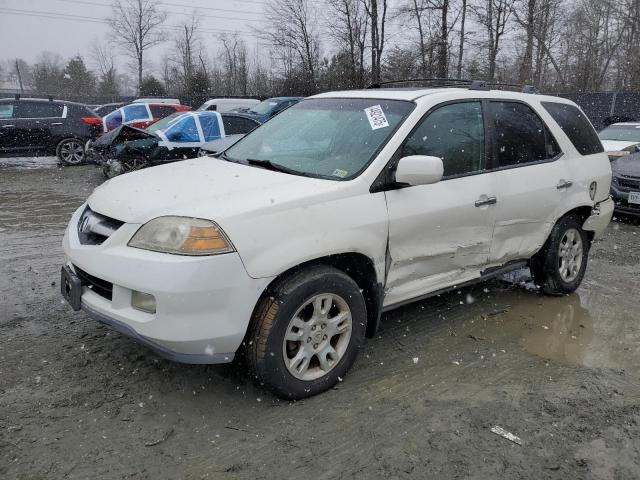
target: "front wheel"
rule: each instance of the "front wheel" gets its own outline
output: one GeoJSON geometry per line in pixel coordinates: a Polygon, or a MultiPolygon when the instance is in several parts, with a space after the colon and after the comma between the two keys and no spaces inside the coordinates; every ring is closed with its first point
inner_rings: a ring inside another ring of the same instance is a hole
{"type": "Polygon", "coordinates": [[[570,215],[562,218],[556,224],[543,248],[531,259],[530,268],[534,282],[548,295],[560,295],[572,293],[578,288],[584,276],[586,270],[590,241],[587,234],[582,228],[582,223],[578,217],[570,215]]]}
{"type": "Polygon", "coordinates": [[[289,399],[299,399],[320,393],[332,387],[351,367],[364,340],[366,325],[366,306],[358,285],[347,275],[336,269],[324,266],[315,266],[296,273],[277,284],[259,303],[253,316],[251,329],[247,341],[247,362],[254,378],[281,397],[289,399]]]}
{"type": "Polygon", "coordinates": [[[82,164],[85,158],[85,149],[82,141],[76,138],[66,138],[59,142],[56,148],[56,157],[65,164],[73,166],[82,164]]]}

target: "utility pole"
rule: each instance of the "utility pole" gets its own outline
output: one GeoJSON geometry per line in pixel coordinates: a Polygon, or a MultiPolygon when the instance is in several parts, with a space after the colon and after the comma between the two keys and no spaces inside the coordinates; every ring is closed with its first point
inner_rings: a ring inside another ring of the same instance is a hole
{"type": "Polygon", "coordinates": [[[20,91],[22,95],[24,92],[23,84],[20,71],[18,59],[16,59],[15,64],[17,74],[19,83],[20,91]]]}

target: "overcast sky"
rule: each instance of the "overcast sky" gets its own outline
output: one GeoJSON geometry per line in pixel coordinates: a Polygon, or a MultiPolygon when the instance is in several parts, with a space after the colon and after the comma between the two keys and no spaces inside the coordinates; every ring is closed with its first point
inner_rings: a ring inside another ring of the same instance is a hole
{"type": "MultiPolygon", "coordinates": [[[[66,58],[79,54],[83,55],[91,66],[89,51],[91,43],[94,39],[104,39],[110,33],[104,19],[111,14],[111,0],[0,0],[0,59],[22,58],[31,63],[35,62],[41,51],[47,50],[61,55],[66,58]]],[[[239,31],[253,49],[258,42],[252,27],[258,26],[265,0],[156,0],[169,13],[167,25],[175,25],[189,18],[195,9],[199,14],[203,38],[209,45],[209,52],[213,54],[217,34],[239,31]]],[[[166,47],[161,45],[150,51],[150,58],[157,61],[166,47]]],[[[170,32],[176,31],[168,27],[170,32]]]]}

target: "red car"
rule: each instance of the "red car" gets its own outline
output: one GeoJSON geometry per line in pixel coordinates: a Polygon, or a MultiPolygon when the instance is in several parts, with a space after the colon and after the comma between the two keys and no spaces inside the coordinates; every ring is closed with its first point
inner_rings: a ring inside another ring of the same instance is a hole
{"type": "Polygon", "coordinates": [[[183,112],[191,110],[191,107],[178,104],[156,103],[132,103],[115,110],[102,118],[103,131],[108,132],[113,130],[121,125],[127,125],[138,128],[143,129],[163,118],[177,112],[183,112]]]}

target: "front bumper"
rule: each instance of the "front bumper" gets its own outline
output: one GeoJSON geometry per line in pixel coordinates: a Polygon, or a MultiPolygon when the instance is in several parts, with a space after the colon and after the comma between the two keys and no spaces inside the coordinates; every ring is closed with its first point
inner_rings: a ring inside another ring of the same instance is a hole
{"type": "Polygon", "coordinates": [[[609,198],[600,202],[595,205],[590,216],[586,220],[583,225],[583,229],[587,231],[592,231],[594,234],[594,239],[599,237],[604,231],[610,222],[612,218],[614,210],[614,204],[613,199],[609,198]]]}
{"type": "Polygon", "coordinates": [[[617,188],[613,183],[610,192],[615,205],[615,212],[627,215],[640,216],[640,205],[628,203],[629,191],[624,191],[617,188]]]}
{"type": "Polygon", "coordinates": [[[180,256],[147,251],[125,246],[140,225],[124,224],[100,245],[84,245],[80,243],[76,227],[84,205],[73,216],[63,239],[63,246],[71,269],[99,280],[98,284],[85,283],[82,287],[81,308],[91,317],[140,342],[167,358],[184,363],[222,363],[232,361],[244,337],[255,305],[271,279],[253,279],[247,274],[238,253],[201,257],[180,256]],[[156,301],[156,313],[146,313],[131,306],[133,290],[153,295],[156,301]],[[108,285],[111,291],[106,295],[104,285],[108,285]]]}

